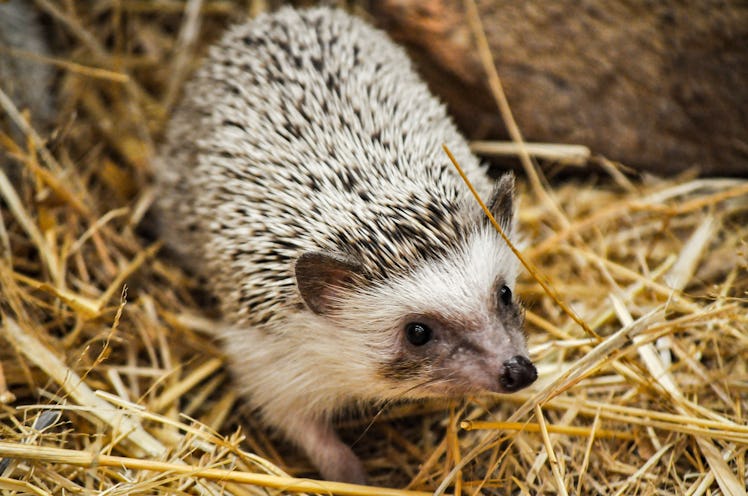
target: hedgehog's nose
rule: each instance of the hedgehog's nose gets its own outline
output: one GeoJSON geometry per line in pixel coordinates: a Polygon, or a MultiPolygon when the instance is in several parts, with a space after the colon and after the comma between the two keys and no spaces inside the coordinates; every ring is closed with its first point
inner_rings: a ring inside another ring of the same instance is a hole
{"type": "Polygon", "coordinates": [[[537,371],[533,364],[525,356],[516,355],[503,363],[503,372],[500,377],[500,383],[506,392],[514,392],[523,388],[534,382],[537,378],[537,371]]]}

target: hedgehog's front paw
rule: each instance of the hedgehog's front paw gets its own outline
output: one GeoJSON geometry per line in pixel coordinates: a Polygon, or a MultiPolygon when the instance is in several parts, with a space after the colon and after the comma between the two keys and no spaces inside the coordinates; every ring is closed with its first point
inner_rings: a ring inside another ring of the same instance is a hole
{"type": "Polygon", "coordinates": [[[354,454],[350,447],[341,441],[329,422],[324,420],[305,420],[298,419],[294,423],[297,428],[287,430],[288,436],[302,448],[317,468],[324,479],[334,481],[362,484],[366,484],[367,476],[362,464],[358,457],[354,454]]]}
{"type": "Polygon", "coordinates": [[[334,451],[325,454],[325,459],[315,460],[319,468],[322,477],[327,480],[360,484],[367,484],[367,475],[361,462],[349,447],[338,440],[339,444],[334,451]]]}

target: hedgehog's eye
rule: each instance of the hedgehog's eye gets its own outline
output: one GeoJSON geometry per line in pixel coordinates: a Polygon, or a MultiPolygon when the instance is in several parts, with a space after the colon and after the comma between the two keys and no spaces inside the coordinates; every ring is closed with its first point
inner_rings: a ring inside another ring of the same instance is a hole
{"type": "Polygon", "coordinates": [[[406,336],[409,342],[415,346],[421,346],[426,344],[432,338],[432,331],[427,325],[420,323],[409,323],[406,327],[406,336]]]}
{"type": "Polygon", "coordinates": [[[501,300],[503,304],[509,306],[512,302],[512,292],[511,290],[508,286],[504,285],[500,288],[499,295],[501,300]]]}

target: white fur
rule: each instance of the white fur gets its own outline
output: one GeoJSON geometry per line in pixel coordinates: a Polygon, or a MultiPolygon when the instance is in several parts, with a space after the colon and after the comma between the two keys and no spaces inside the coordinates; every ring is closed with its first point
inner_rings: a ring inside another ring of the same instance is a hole
{"type": "MultiPolygon", "coordinates": [[[[404,315],[436,312],[446,318],[458,319],[470,314],[484,327],[495,325],[491,303],[495,281],[500,277],[512,290],[518,267],[516,259],[506,250],[496,249],[504,242],[490,226],[475,231],[463,250],[436,263],[424,264],[409,274],[346,295],[340,303],[345,308],[332,319],[318,316],[308,311],[289,314],[275,332],[267,333],[255,328],[228,328],[224,333],[226,347],[238,376],[245,379],[238,384],[253,403],[274,418],[273,423],[287,422],[286,415],[300,415],[305,418],[327,418],[351,403],[377,401],[402,395],[403,390],[383,380],[376,366],[386,361],[400,335],[404,315]]],[[[516,354],[527,354],[523,342],[518,342],[505,330],[488,329],[485,333],[497,335],[495,369],[499,370],[501,362],[516,354]]],[[[423,396],[416,389],[408,397],[423,396]]]]}

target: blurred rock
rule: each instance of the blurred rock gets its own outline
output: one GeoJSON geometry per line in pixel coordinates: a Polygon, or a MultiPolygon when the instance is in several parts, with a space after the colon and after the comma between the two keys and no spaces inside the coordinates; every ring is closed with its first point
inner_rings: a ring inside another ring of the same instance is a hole
{"type": "MultiPolygon", "coordinates": [[[[478,8],[504,88],[518,124],[527,140],[585,144],[598,154],[661,175],[696,167],[705,175],[748,175],[748,2],[736,0],[692,2],[617,1],[595,0],[546,2],[539,0],[520,2],[478,0],[478,8]]],[[[473,139],[506,138],[507,134],[489,92],[462,0],[384,0],[370,3],[372,16],[398,41],[406,45],[435,92],[444,97],[462,129],[473,139]]]]}
{"type": "MultiPolygon", "coordinates": [[[[54,71],[51,65],[31,59],[18,51],[41,55],[49,55],[49,48],[33,2],[26,0],[11,0],[6,2],[0,1],[0,87],[10,98],[19,110],[30,110],[32,124],[43,126],[49,123],[54,115],[53,106],[53,90],[52,86],[54,71]],[[12,54],[9,50],[16,50],[12,54]]],[[[18,132],[14,125],[9,123],[4,111],[0,110],[0,122],[14,132],[18,132]]]]}
{"type": "MultiPolygon", "coordinates": [[[[54,117],[54,94],[52,86],[54,75],[54,68],[48,64],[32,59],[33,55],[48,55],[49,51],[44,31],[32,2],[25,0],[11,0],[6,2],[0,1],[0,88],[10,99],[20,112],[29,111],[31,125],[40,131],[47,131],[54,117]]],[[[7,114],[6,109],[0,108],[0,130],[7,134],[21,146],[25,147],[25,136],[7,114]]],[[[20,177],[20,164],[6,155],[4,149],[0,147],[0,166],[14,183],[18,182],[20,177]]]]}

